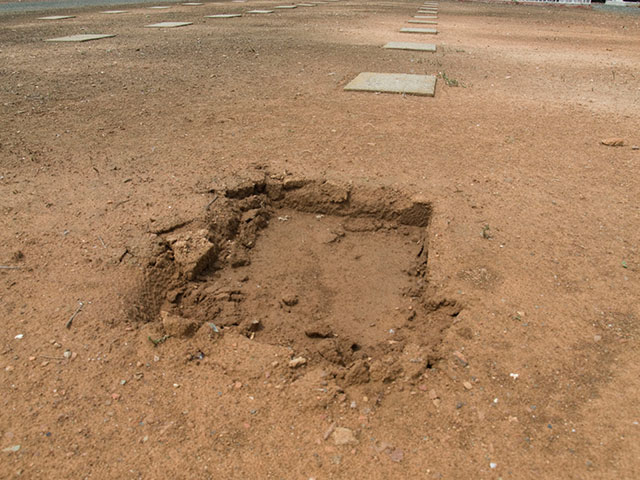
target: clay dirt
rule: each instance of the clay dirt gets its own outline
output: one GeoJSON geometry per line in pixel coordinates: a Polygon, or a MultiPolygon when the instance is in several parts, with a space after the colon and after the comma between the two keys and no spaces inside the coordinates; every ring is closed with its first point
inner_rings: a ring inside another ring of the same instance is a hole
{"type": "Polygon", "coordinates": [[[639,335],[640,239],[640,16],[634,7],[616,10],[508,3],[439,1],[436,52],[383,49],[388,42],[424,42],[424,36],[399,33],[422,2],[341,0],[309,8],[275,9],[277,2],[260,0],[153,9],[131,4],[119,16],[100,13],[116,6],[0,14],[0,478],[529,479],[630,479],[640,477],[639,335]],[[344,87],[362,71],[437,76],[435,97],[344,91],[344,87]],[[44,40],[78,34],[107,34],[116,36],[83,43],[52,43],[44,40]],[[275,10],[269,14],[216,19],[204,16],[244,13],[250,10],[275,10]],[[193,22],[175,30],[144,28],[159,22],[193,22]],[[41,21],[42,15],[72,15],[67,20],[41,21]]]}

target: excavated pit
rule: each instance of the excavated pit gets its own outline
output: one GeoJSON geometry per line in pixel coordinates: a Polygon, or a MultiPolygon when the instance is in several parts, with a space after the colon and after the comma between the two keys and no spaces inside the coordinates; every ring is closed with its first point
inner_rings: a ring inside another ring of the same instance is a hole
{"type": "Polygon", "coordinates": [[[454,302],[436,298],[427,283],[428,229],[432,208],[429,202],[419,198],[410,198],[394,190],[383,188],[374,189],[307,179],[278,179],[259,174],[250,179],[231,178],[210,189],[214,197],[203,217],[164,229],[155,236],[142,287],[131,315],[137,321],[162,321],[165,336],[213,340],[229,331],[238,332],[257,342],[289,347],[294,358],[305,360],[293,366],[315,362],[328,363],[342,371],[341,376],[346,383],[362,383],[372,380],[389,381],[401,371],[415,377],[438,361],[441,339],[460,309],[454,302]],[[415,365],[399,365],[398,360],[404,351],[415,365]]]}

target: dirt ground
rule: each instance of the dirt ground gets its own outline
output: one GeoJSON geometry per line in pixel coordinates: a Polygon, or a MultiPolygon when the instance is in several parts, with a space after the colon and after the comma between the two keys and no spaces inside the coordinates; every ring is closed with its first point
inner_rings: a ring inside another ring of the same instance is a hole
{"type": "Polygon", "coordinates": [[[144,478],[405,479],[640,478],[640,360],[639,356],[640,284],[640,144],[640,17],[579,8],[440,2],[436,54],[380,49],[388,41],[425,41],[424,37],[397,33],[422,2],[348,1],[227,20],[203,19],[206,14],[239,12],[278,4],[258,1],[151,10],[142,6],[122,15],[103,15],[98,8],[74,11],[75,19],[43,23],[35,13],[0,17],[0,406],[0,478],[144,478]],[[361,71],[439,74],[435,98],[344,92],[343,86],[361,71]],[[76,33],[114,33],[115,38],[80,44],[45,43],[44,39],[76,33]],[[144,24],[170,20],[195,22],[191,27],[168,30],[144,29],[144,24]],[[623,138],[624,146],[604,146],[602,139],[623,138]]]}

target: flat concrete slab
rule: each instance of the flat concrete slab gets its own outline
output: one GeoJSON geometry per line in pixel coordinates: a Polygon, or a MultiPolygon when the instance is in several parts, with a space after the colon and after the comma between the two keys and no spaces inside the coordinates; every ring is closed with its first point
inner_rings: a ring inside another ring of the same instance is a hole
{"type": "Polygon", "coordinates": [[[107,38],[111,38],[117,36],[114,34],[78,34],[74,35],[44,40],[50,42],[83,42],[101,39],[107,38]]]}
{"type": "Polygon", "coordinates": [[[390,42],[383,46],[383,48],[388,49],[395,49],[417,51],[432,52],[436,52],[436,45],[432,44],[417,43],[409,42],[390,42]]]}
{"type": "Polygon", "coordinates": [[[254,14],[270,14],[275,12],[272,10],[252,10],[245,13],[254,14]]]}
{"type": "Polygon", "coordinates": [[[408,20],[408,23],[415,24],[422,24],[433,25],[437,25],[438,22],[433,20],[408,20]]]}
{"type": "Polygon", "coordinates": [[[437,16],[421,15],[417,15],[413,17],[417,19],[435,19],[439,18],[437,16]]]}
{"type": "Polygon", "coordinates": [[[275,6],[274,9],[292,9],[297,8],[297,5],[283,5],[279,6],[275,6]]]}
{"type": "Polygon", "coordinates": [[[362,91],[392,93],[400,93],[434,97],[435,93],[436,76],[427,75],[405,74],[394,74],[363,72],[358,75],[355,79],[345,86],[345,90],[350,91],[362,91]]]}
{"type": "Polygon", "coordinates": [[[240,14],[215,14],[213,15],[206,15],[205,18],[235,18],[243,16],[240,14]]]}
{"type": "Polygon", "coordinates": [[[106,11],[103,11],[99,13],[106,14],[119,14],[128,13],[128,11],[122,10],[110,10],[106,11]]]}
{"type": "Polygon", "coordinates": [[[437,34],[437,30],[432,28],[403,28],[399,31],[402,33],[406,33],[425,34],[437,34]]]}
{"type": "Polygon", "coordinates": [[[186,26],[191,25],[194,23],[192,22],[160,22],[153,24],[147,25],[144,27],[151,28],[174,28],[186,26]]]}
{"type": "Polygon", "coordinates": [[[44,17],[40,17],[37,19],[42,20],[58,20],[75,18],[75,16],[46,16],[44,17]]]}

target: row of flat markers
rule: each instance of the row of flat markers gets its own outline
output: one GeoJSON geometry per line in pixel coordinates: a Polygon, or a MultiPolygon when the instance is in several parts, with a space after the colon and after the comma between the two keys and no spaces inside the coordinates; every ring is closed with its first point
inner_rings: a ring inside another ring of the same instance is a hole
{"type": "MultiPolygon", "coordinates": [[[[362,91],[419,95],[433,97],[435,94],[436,76],[429,75],[383,73],[363,72],[345,86],[345,90],[352,91],[362,91]]],[[[428,25],[432,27],[409,27],[400,29],[400,33],[415,34],[437,34],[436,26],[437,22],[437,1],[426,1],[418,10],[417,14],[407,23],[423,25],[428,25]]],[[[437,47],[433,44],[408,42],[389,42],[382,48],[429,52],[435,52],[437,47]]],[[[328,0],[305,3],[275,6],[273,10],[248,10],[245,14],[256,15],[273,13],[276,9],[281,11],[301,7],[312,7],[319,5],[337,2],[341,0],[328,0]]],[[[57,38],[47,39],[46,42],[82,42],[114,37],[114,34],[78,34],[57,38]]],[[[194,22],[179,22],[173,21],[156,23],[144,26],[151,28],[174,28],[192,25],[194,22]]],[[[206,15],[205,18],[215,18],[219,19],[243,17],[241,13],[223,13],[212,15],[206,15]]],[[[67,14],[66,16],[55,16],[41,17],[38,19],[52,21],[76,18],[67,14]]],[[[125,10],[109,10],[100,13],[115,15],[130,13],[125,10]]],[[[193,2],[181,3],[182,6],[201,6],[205,3],[193,2]]],[[[150,9],[161,10],[172,8],[166,5],[149,7],[150,9]]],[[[232,0],[232,3],[243,3],[247,0],[232,0]]]]}
{"type": "MultiPolygon", "coordinates": [[[[383,73],[363,72],[345,86],[345,90],[352,91],[361,91],[408,94],[434,97],[435,93],[436,77],[431,75],[383,73]]],[[[407,23],[422,25],[431,25],[431,27],[415,27],[401,28],[399,32],[410,34],[422,34],[433,35],[437,34],[437,29],[433,27],[437,24],[437,2],[427,1],[419,8],[417,14],[407,23]]],[[[408,42],[389,42],[382,48],[429,52],[435,52],[437,47],[433,44],[408,42]]]]}
{"type": "MultiPolygon", "coordinates": [[[[248,10],[243,14],[254,15],[269,14],[274,13],[276,9],[280,11],[294,9],[300,7],[314,7],[320,5],[337,2],[341,0],[326,0],[306,3],[281,5],[275,6],[273,10],[248,10]]],[[[83,42],[115,37],[115,34],[95,34],[78,34],[44,40],[48,42],[83,42]]],[[[193,22],[181,21],[183,22],[174,21],[172,22],[162,22],[146,25],[145,28],[175,28],[193,25],[193,22]]],[[[222,13],[224,14],[205,15],[205,18],[226,19],[242,17],[243,13],[222,13]]],[[[76,18],[72,15],[58,15],[54,16],[39,17],[38,20],[55,21],[76,18]]],[[[113,15],[119,15],[131,13],[126,10],[108,10],[99,13],[113,15]]],[[[186,2],[178,5],[194,7],[205,5],[205,3],[197,2],[186,2]]],[[[163,6],[152,6],[147,8],[155,10],[166,10],[172,7],[164,4],[163,6]]],[[[247,0],[232,0],[231,3],[245,3],[247,0]]],[[[144,11],[144,9],[139,10],[144,11]]]]}

